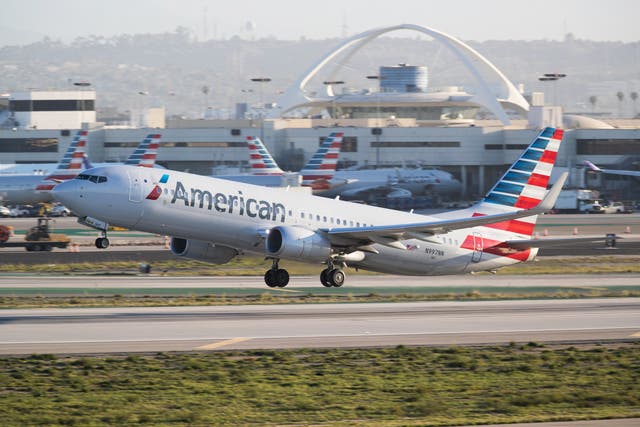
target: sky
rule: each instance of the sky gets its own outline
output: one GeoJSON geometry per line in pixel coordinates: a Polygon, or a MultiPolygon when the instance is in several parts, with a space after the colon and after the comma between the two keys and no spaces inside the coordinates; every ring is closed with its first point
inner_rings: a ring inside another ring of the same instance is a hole
{"type": "Polygon", "coordinates": [[[173,32],[179,26],[187,27],[200,40],[238,36],[247,39],[269,37],[285,40],[336,38],[356,34],[369,29],[405,23],[425,26],[442,31],[466,41],[507,40],[562,40],[569,31],[577,38],[598,41],[640,41],[640,26],[637,21],[640,14],[640,0],[407,0],[233,0],[2,0],[0,10],[0,45],[27,44],[40,40],[45,36],[67,43],[78,37],[93,35],[108,37],[121,34],[154,33],[173,32]]]}

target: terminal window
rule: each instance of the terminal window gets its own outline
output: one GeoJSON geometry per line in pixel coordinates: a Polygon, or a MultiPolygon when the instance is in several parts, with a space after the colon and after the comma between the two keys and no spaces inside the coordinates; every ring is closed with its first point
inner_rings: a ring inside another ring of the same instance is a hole
{"type": "Polygon", "coordinates": [[[370,143],[373,148],[397,147],[412,148],[456,148],[460,147],[460,141],[374,141],[370,143]]]}
{"type": "Polygon", "coordinates": [[[590,155],[632,155],[640,153],[640,139],[577,139],[577,154],[590,155]]]}
{"type": "Polygon", "coordinates": [[[0,139],[0,152],[12,152],[16,153],[23,152],[58,152],[58,139],[54,138],[12,138],[10,139],[0,139]]]}

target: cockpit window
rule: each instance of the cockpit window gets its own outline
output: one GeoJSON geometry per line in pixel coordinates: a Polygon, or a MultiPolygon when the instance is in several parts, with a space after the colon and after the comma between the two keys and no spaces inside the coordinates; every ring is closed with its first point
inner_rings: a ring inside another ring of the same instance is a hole
{"type": "Polygon", "coordinates": [[[81,174],[77,175],[76,179],[83,180],[87,180],[94,183],[102,183],[107,182],[107,178],[106,176],[102,176],[85,174],[81,174]]]}

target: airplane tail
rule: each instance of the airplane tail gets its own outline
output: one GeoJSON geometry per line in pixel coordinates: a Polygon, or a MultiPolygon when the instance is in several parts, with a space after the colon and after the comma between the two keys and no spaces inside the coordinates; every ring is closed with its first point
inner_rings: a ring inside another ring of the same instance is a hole
{"type": "Polygon", "coordinates": [[[141,141],[137,148],[127,159],[124,164],[128,165],[153,168],[157,157],[157,152],[161,136],[160,134],[149,134],[141,141]]]}
{"type": "Polygon", "coordinates": [[[58,164],[57,169],[51,174],[45,177],[41,183],[36,186],[36,191],[50,191],[57,183],[74,178],[84,169],[83,160],[85,156],[88,137],[88,131],[84,130],[79,130],[67,150],[58,164]]]}
{"type": "MultiPolygon", "coordinates": [[[[479,203],[472,207],[474,216],[480,216],[505,212],[511,212],[536,207],[544,197],[551,174],[563,136],[563,130],[547,127],[536,136],[530,145],[479,203]]],[[[488,225],[486,227],[502,230],[521,236],[532,236],[537,216],[532,216],[519,219],[488,225]]]]}
{"type": "Polygon", "coordinates": [[[303,186],[310,186],[314,189],[324,188],[328,185],[328,181],[333,178],[336,170],[339,154],[342,144],[343,136],[343,132],[333,132],[324,140],[320,147],[300,172],[303,186]]]}
{"type": "Polygon", "coordinates": [[[280,169],[271,155],[267,150],[262,141],[258,138],[250,136],[247,136],[247,144],[249,149],[251,173],[253,175],[280,175],[284,174],[284,171],[280,169]]]}

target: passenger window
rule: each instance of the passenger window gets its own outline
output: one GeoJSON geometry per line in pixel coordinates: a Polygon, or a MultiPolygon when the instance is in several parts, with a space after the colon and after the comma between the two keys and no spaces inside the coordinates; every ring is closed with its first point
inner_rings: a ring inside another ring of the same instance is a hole
{"type": "Polygon", "coordinates": [[[354,222],[352,221],[350,221],[350,226],[353,227],[354,226],[354,222]]]}
{"type": "Polygon", "coordinates": [[[323,216],[323,220],[326,224],[327,220],[327,217],[325,216],[323,216]]]}
{"type": "Polygon", "coordinates": [[[320,219],[320,216],[318,215],[316,215],[316,219],[319,223],[320,219]]]}
{"type": "Polygon", "coordinates": [[[360,223],[358,222],[356,222],[356,226],[359,227],[360,227],[360,223]]]}

